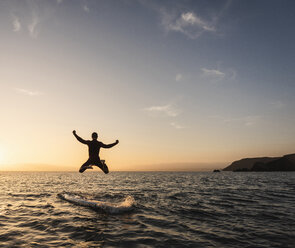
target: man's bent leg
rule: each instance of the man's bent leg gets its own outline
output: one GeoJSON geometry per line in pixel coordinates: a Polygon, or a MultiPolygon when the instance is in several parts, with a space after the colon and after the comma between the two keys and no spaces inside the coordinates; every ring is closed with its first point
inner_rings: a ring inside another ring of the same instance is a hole
{"type": "Polygon", "coordinates": [[[82,173],[85,171],[85,170],[90,168],[91,162],[88,160],[80,167],[79,172],[82,173]]]}
{"type": "Polygon", "coordinates": [[[102,161],[95,161],[97,162],[93,164],[95,165],[101,169],[105,174],[108,174],[109,172],[107,165],[106,165],[104,160],[100,160],[102,161]]]}

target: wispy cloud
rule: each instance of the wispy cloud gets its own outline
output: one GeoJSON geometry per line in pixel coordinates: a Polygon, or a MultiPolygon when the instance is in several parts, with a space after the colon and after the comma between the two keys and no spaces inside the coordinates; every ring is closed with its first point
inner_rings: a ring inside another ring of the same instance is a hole
{"type": "Polygon", "coordinates": [[[223,72],[222,72],[219,70],[212,69],[202,68],[203,76],[210,77],[218,78],[222,78],[225,77],[226,74],[223,72]]]}
{"type": "Polygon", "coordinates": [[[39,19],[36,14],[33,14],[32,20],[31,21],[28,25],[28,29],[29,33],[32,38],[37,38],[38,34],[38,30],[37,27],[39,23],[39,19]]]}
{"type": "Polygon", "coordinates": [[[157,106],[153,106],[146,108],[145,107],[145,111],[149,112],[150,113],[162,114],[166,116],[173,117],[175,117],[179,115],[180,113],[181,112],[172,106],[173,105],[168,104],[166,105],[157,106]]]}
{"type": "Polygon", "coordinates": [[[271,102],[271,105],[276,109],[281,109],[286,106],[285,105],[282,101],[278,100],[280,101],[277,101],[271,102]]]}
{"type": "Polygon", "coordinates": [[[174,122],[171,122],[170,125],[176,129],[182,129],[186,128],[186,127],[174,122]]]}
{"type": "Polygon", "coordinates": [[[192,11],[183,12],[176,15],[174,13],[170,13],[166,10],[162,10],[161,12],[162,16],[162,25],[166,31],[171,32],[169,31],[179,32],[183,34],[192,39],[195,39],[202,35],[205,32],[214,32],[216,31],[216,27],[211,23],[207,21],[206,21],[197,15],[197,14],[192,11]]]}
{"type": "MultiPolygon", "coordinates": [[[[27,1],[23,1],[23,4],[21,9],[15,8],[17,9],[11,12],[13,30],[14,32],[18,32],[22,31],[26,33],[27,31],[29,35],[29,36],[36,39],[40,31],[40,26],[42,19],[46,19],[50,16],[50,12],[52,12],[51,8],[46,8],[46,5],[39,4],[39,2],[34,0],[29,0],[27,1]]],[[[62,2],[57,0],[56,0],[58,4],[62,2]]]]}
{"type": "Polygon", "coordinates": [[[83,5],[83,9],[85,12],[89,12],[90,11],[89,7],[85,4],[83,5]]]}
{"type": "Polygon", "coordinates": [[[175,78],[176,81],[178,82],[182,80],[183,79],[183,75],[180,73],[178,73],[175,78]]]}
{"type": "Polygon", "coordinates": [[[252,115],[241,117],[227,118],[217,115],[212,115],[214,116],[209,116],[209,118],[221,121],[222,122],[228,124],[234,124],[250,127],[250,126],[254,126],[260,122],[263,118],[262,116],[258,115],[252,115]]]}
{"type": "Polygon", "coordinates": [[[21,94],[23,94],[29,96],[38,96],[43,94],[42,92],[38,91],[34,91],[26,89],[20,88],[14,88],[14,90],[21,94]]]}
{"type": "Polygon", "coordinates": [[[231,80],[235,80],[237,76],[237,71],[235,69],[231,68],[230,68],[227,73],[228,78],[231,80]]]}
{"type": "Polygon", "coordinates": [[[166,32],[171,32],[180,33],[191,39],[196,39],[203,35],[207,33],[220,35],[221,18],[225,15],[227,11],[231,4],[231,0],[224,1],[220,4],[212,4],[210,8],[207,8],[201,5],[197,6],[199,3],[189,4],[190,1],[169,1],[169,6],[162,1],[142,0],[138,0],[141,4],[152,9],[158,13],[160,18],[160,24],[166,32]]]}
{"type": "Polygon", "coordinates": [[[13,31],[15,32],[19,32],[21,29],[21,23],[18,17],[14,15],[12,15],[12,17],[13,21],[12,19],[13,31]]]}
{"type": "Polygon", "coordinates": [[[261,116],[248,116],[244,118],[243,121],[245,126],[253,126],[257,124],[262,118],[261,116]]]}
{"type": "Polygon", "coordinates": [[[63,1],[64,0],[56,0],[58,4],[61,4],[63,1]]]}
{"type": "Polygon", "coordinates": [[[214,26],[203,20],[194,13],[192,12],[181,13],[183,14],[181,16],[177,21],[176,29],[177,28],[179,27],[180,29],[184,28],[189,25],[196,26],[206,31],[210,31],[212,32],[216,31],[216,28],[214,26]]]}

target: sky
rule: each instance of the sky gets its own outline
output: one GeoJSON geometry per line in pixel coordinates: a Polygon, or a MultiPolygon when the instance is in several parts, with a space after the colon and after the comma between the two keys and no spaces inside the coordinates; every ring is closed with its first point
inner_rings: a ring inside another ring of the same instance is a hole
{"type": "Polygon", "coordinates": [[[234,161],[245,157],[268,156],[279,156],[294,152],[295,142],[295,30],[295,1],[253,0],[244,1],[200,0],[167,1],[145,0],[25,0],[0,0],[0,7],[0,111],[1,115],[0,134],[0,170],[77,170],[87,159],[87,147],[76,140],[72,134],[73,129],[84,139],[91,139],[91,132],[98,132],[99,140],[107,144],[119,139],[120,143],[111,149],[102,149],[100,157],[106,160],[110,170],[209,170],[227,165],[234,161]]]}

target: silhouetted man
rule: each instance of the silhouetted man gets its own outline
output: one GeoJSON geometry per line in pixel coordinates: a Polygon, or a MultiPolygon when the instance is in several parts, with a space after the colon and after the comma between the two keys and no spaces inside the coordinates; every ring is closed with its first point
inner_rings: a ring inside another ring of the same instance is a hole
{"type": "Polygon", "coordinates": [[[98,166],[106,175],[109,171],[108,168],[104,161],[105,160],[100,160],[99,155],[100,148],[110,148],[118,144],[119,142],[117,139],[115,143],[109,144],[107,145],[97,140],[98,136],[96,132],[92,132],[92,140],[85,140],[80,137],[77,135],[75,130],[74,129],[73,133],[77,140],[82,143],[88,145],[89,151],[89,159],[80,167],[79,172],[82,173],[87,169],[93,169],[92,165],[98,166]]]}

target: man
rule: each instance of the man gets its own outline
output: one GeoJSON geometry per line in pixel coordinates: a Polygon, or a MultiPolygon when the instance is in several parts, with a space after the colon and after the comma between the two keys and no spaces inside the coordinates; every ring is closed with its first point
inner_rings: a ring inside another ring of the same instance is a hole
{"type": "Polygon", "coordinates": [[[73,133],[77,140],[82,143],[88,145],[89,153],[89,159],[80,167],[79,172],[82,173],[87,169],[93,169],[92,165],[98,166],[106,175],[109,171],[107,166],[104,162],[104,160],[100,160],[99,155],[100,148],[110,148],[118,144],[119,142],[117,139],[115,143],[109,144],[107,145],[97,140],[98,136],[96,132],[92,132],[92,140],[85,140],[80,137],[77,135],[75,130],[74,129],[73,133]]]}

